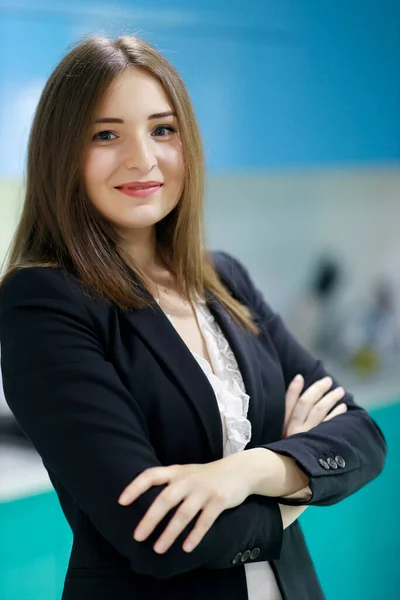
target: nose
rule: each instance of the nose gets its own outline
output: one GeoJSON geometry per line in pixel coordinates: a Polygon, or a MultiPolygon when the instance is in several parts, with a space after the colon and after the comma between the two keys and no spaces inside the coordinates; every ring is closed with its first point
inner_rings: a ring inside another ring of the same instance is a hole
{"type": "Polygon", "coordinates": [[[128,145],[125,160],[125,167],[131,170],[135,169],[143,173],[149,173],[157,163],[157,162],[154,150],[154,146],[151,139],[146,139],[146,136],[136,138],[130,141],[128,145]]]}

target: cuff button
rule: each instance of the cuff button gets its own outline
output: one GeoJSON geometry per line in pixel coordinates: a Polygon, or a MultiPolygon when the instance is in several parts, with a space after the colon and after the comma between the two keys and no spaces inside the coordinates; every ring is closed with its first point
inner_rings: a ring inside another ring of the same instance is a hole
{"type": "Polygon", "coordinates": [[[234,557],[232,560],[232,564],[236,565],[237,564],[241,561],[242,557],[242,553],[240,552],[238,552],[234,557]]]}
{"type": "Polygon", "coordinates": [[[344,468],[346,464],[345,460],[339,455],[337,456],[335,456],[335,460],[338,465],[340,468],[344,468]]]}
{"type": "Polygon", "coordinates": [[[250,559],[253,560],[255,560],[260,554],[260,549],[258,548],[254,548],[251,553],[250,555],[250,559]]]}
{"type": "Polygon", "coordinates": [[[327,460],[327,462],[331,468],[335,470],[336,469],[338,468],[338,464],[334,458],[328,457],[327,460]]]}
{"type": "Polygon", "coordinates": [[[318,463],[326,470],[329,470],[330,468],[328,462],[321,458],[322,459],[318,459],[318,463]]]}
{"type": "Polygon", "coordinates": [[[243,554],[241,560],[243,563],[247,561],[249,558],[251,554],[250,550],[246,550],[243,554]]]}

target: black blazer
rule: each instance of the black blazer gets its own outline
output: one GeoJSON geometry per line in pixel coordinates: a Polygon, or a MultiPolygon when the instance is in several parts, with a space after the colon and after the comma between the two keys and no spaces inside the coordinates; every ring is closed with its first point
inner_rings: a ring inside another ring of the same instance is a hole
{"type": "MultiPolygon", "coordinates": [[[[168,515],[147,542],[134,541],[133,530],[163,487],[154,487],[127,508],[116,502],[122,490],[143,470],[152,466],[214,461],[222,457],[222,426],[215,397],[207,378],[174,327],[158,306],[123,312],[104,299],[92,299],[84,293],[74,272],[39,267],[20,270],[8,278],[0,296],[0,321],[1,361],[6,399],[19,424],[42,457],[74,535],[62,600],[131,600],[135,599],[212,600],[244,600],[248,598],[243,560],[252,551],[247,561],[271,561],[284,600],[318,600],[323,598],[298,522],[283,531],[277,499],[253,495],[236,508],[223,512],[198,547],[187,555],[181,548],[193,522],[165,555],[157,555],[151,548],[172,515],[168,515]]],[[[210,292],[206,300],[237,358],[250,399],[249,418],[252,425],[252,439],[246,448],[265,447],[294,458],[309,476],[312,495],[309,505],[332,505],[353,493],[382,472],[386,450],[384,438],[376,423],[347,395],[348,412],[305,433],[281,440],[286,388],[296,373],[303,373],[306,386],[326,375],[323,365],[300,346],[258,293],[243,266],[226,254],[216,252],[213,256],[219,274],[233,294],[251,308],[263,333],[257,338],[236,326],[210,292]],[[326,459],[341,456],[338,467],[327,468],[326,459]]]]}

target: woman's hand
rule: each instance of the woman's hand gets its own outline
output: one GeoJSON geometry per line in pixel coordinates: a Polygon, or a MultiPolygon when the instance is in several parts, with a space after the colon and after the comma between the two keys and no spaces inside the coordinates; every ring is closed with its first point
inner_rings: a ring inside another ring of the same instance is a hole
{"type": "Polygon", "coordinates": [[[329,415],[328,413],[341,399],[345,395],[345,391],[341,386],[330,392],[333,382],[330,377],[326,377],[314,383],[302,394],[304,383],[304,379],[301,375],[297,375],[291,383],[286,393],[285,410],[285,416],[283,432],[284,438],[294,434],[306,431],[347,411],[347,405],[344,403],[339,404],[329,415]]]}
{"type": "MultiPolygon", "coordinates": [[[[222,512],[239,505],[250,495],[254,493],[254,470],[248,460],[252,451],[234,454],[214,462],[203,464],[178,465],[150,468],[143,472],[129,484],[119,498],[119,503],[123,505],[130,504],[152,487],[167,484],[149,508],[134,532],[134,536],[137,541],[144,541],[171,510],[180,504],[175,514],[154,546],[155,551],[161,554],[167,551],[189,523],[198,515],[195,526],[184,543],[183,549],[188,552],[192,551],[200,542],[222,512]]],[[[286,395],[284,437],[310,429],[318,424],[346,411],[347,407],[343,402],[328,415],[333,406],[342,398],[345,392],[342,388],[329,392],[333,382],[329,377],[316,382],[301,395],[304,385],[304,379],[300,376],[290,384],[286,395]]],[[[258,461],[252,461],[255,466],[258,461]]]]}
{"type": "Polygon", "coordinates": [[[221,513],[225,510],[240,505],[252,493],[250,475],[247,468],[245,453],[237,453],[219,460],[205,464],[178,465],[150,468],[143,472],[130,483],[119,498],[119,504],[129,505],[153,486],[168,484],[166,488],[158,495],[135,530],[134,536],[137,541],[144,541],[171,509],[181,504],[166,528],[154,546],[155,551],[161,554],[167,551],[188,524],[200,513],[195,525],[183,546],[184,551],[190,552],[196,547],[221,513]]]}

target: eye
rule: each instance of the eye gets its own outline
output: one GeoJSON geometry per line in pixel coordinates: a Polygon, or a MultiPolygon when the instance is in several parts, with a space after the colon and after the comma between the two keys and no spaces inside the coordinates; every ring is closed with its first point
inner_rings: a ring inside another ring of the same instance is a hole
{"type": "Polygon", "coordinates": [[[152,134],[153,135],[157,137],[167,137],[173,134],[174,133],[176,133],[176,129],[174,127],[167,125],[160,125],[155,128],[152,134]]]}
{"type": "Polygon", "coordinates": [[[94,135],[93,140],[106,141],[112,141],[110,140],[116,138],[115,134],[111,131],[107,130],[103,130],[105,131],[101,131],[94,135]],[[109,137],[111,136],[114,136],[114,138],[109,137]]]}

